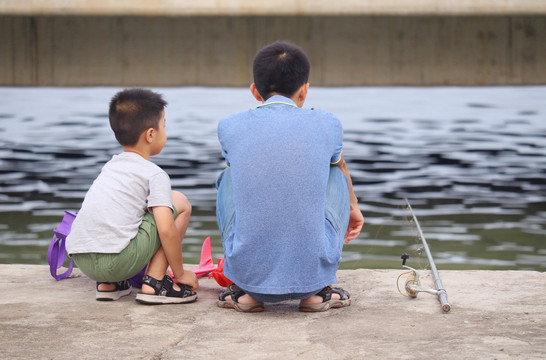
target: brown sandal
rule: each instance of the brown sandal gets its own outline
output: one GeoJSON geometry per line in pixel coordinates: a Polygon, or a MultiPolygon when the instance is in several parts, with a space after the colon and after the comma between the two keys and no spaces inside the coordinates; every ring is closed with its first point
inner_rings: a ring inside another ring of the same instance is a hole
{"type": "Polygon", "coordinates": [[[320,296],[324,299],[322,303],[314,304],[310,304],[302,305],[300,302],[299,310],[303,312],[321,312],[329,310],[331,308],[340,308],[348,306],[351,304],[350,296],[348,292],[340,288],[334,288],[327,286],[318,293],[316,295],[320,296]],[[332,299],[332,294],[338,294],[340,297],[340,299],[332,299]]]}
{"type": "Polygon", "coordinates": [[[246,294],[243,290],[236,285],[233,284],[228,286],[226,290],[219,295],[219,299],[217,303],[218,307],[225,308],[232,308],[240,312],[260,312],[264,311],[264,302],[257,302],[249,304],[242,304],[237,301],[242,296],[246,294]],[[227,295],[231,297],[231,300],[226,300],[227,295]]]}

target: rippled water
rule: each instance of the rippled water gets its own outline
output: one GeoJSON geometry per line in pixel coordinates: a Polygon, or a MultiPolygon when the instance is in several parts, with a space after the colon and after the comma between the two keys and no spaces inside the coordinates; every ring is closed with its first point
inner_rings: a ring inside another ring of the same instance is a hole
{"type": "MultiPolygon", "coordinates": [[[[363,234],[344,249],[342,268],[399,268],[402,252],[410,253],[409,265],[425,267],[427,262],[419,244],[416,230],[402,199],[407,197],[413,206],[439,269],[532,269],[545,271],[546,265],[546,87],[511,87],[507,88],[311,88],[306,106],[325,109],[338,115],[344,126],[345,155],[366,222],[363,234]]],[[[86,191],[104,163],[120,150],[107,123],[107,103],[118,88],[0,88],[0,263],[46,263],[45,254],[54,228],[58,225],[64,209],[77,211],[86,191]]],[[[223,256],[214,214],[215,178],[224,166],[216,136],[216,124],[223,116],[257,105],[246,88],[159,88],[169,103],[166,115],[169,140],[163,152],[152,159],[171,175],[173,187],[186,193],[195,208],[183,248],[186,261],[197,262],[202,240],[210,234],[213,239],[213,256],[223,256]]]]}

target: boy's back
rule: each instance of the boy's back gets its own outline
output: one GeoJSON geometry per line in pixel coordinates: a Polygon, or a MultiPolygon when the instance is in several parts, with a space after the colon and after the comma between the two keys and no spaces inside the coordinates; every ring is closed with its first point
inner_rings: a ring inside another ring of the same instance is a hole
{"type": "Polygon", "coordinates": [[[114,156],[103,168],[86,195],[81,208],[74,222],[67,244],[68,252],[72,254],[77,253],[120,253],[136,235],[147,208],[158,206],[172,207],[170,179],[166,172],[150,161],[135,153],[129,152],[125,152],[114,156]]]}
{"type": "Polygon", "coordinates": [[[231,235],[225,242],[234,246],[225,248],[226,264],[225,270],[226,276],[247,290],[262,293],[279,294],[308,292],[335,282],[335,275],[340,258],[340,246],[335,232],[325,218],[326,189],[331,165],[340,159],[342,147],[342,129],[339,120],[332,114],[318,110],[300,108],[290,99],[276,94],[257,108],[228,117],[219,123],[218,133],[226,161],[230,165],[236,214],[231,235]]]}

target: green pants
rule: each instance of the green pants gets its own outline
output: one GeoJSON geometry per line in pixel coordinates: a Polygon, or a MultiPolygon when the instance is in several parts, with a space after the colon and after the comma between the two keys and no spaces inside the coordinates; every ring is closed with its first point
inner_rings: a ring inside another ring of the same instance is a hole
{"type": "MultiPolygon", "coordinates": [[[[140,226],[137,235],[132,239],[127,247],[119,253],[83,253],[73,254],[72,257],[77,267],[87,276],[93,280],[99,282],[116,282],[128,279],[135,275],[147,265],[150,260],[160,247],[161,243],[157,229],[154,216],[150,213],[146,213],[140,226]]],[[[173,215],[176,219],[177,212],[173,205],[174,211],[173,215]]]]}

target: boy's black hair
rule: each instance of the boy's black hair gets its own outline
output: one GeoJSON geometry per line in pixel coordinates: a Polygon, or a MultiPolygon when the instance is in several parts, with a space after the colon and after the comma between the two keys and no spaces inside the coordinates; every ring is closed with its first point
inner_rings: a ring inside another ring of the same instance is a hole
{"type": "Polygon", "coordinates": [[[253,68],[254,83],[259,93],[264,100],[270,97],[274,92],[291,98],[299,88],[308,81],[310,70],[310,63],[304,51],[298,46],[292,43],[283,41],[277,41],[260,49],[254,59],[253,68]]]}
{"type": "Polygon", "coordinates": [[[137,143],[142,133],[150,128],[157,129],[161,114],[167,104],[162,95],[147,89],[137,88],[123,90],[117,93],[111,100],[109,107],[109,117],[110,125],[115,134],[117,141],[123,146],[131,146],[137,143]]]}

